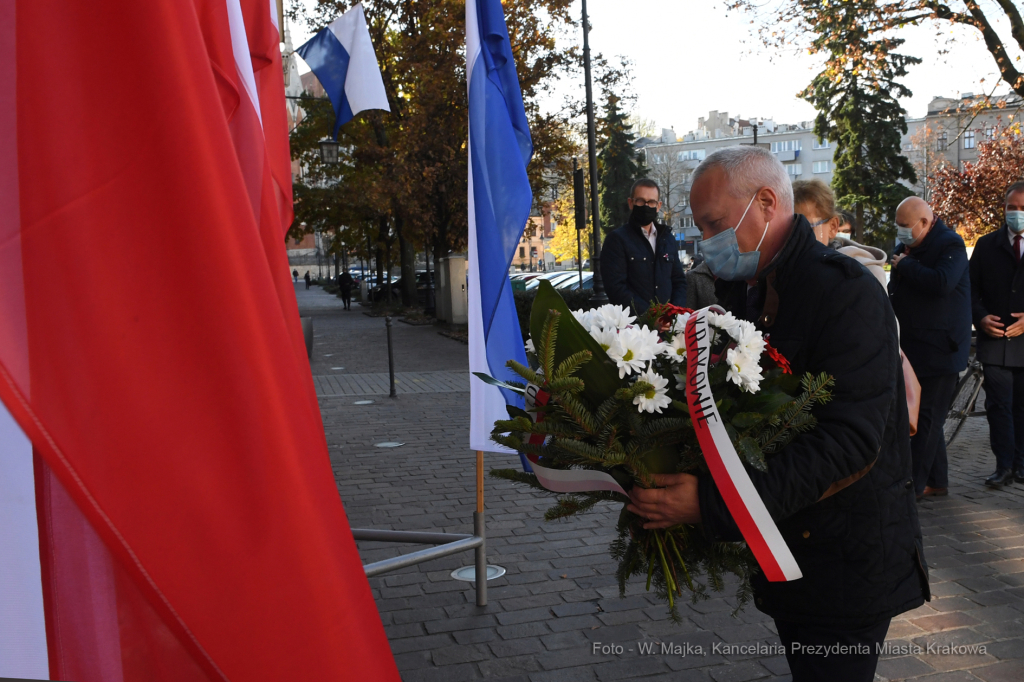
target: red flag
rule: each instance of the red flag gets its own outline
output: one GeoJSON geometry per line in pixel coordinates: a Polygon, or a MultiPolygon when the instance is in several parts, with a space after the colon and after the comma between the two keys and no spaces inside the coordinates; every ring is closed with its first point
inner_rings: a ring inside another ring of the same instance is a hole
{"type": "Polygon", "coordinates": [[[294,221],[290,149],[287,111],[285,106],[283,68],[280,47],[281,37],[275,0],[241,0],[241,4],[262,117],[266,148],[273,180],[274,196],[283,236],[294,221]]]}
{"type": "MultiPolygon", "coordinates": [[[[223,32],[200,30],[198,6],[171,0],[70,5],[59,0],[17,0],[13,78],[0,80],[0,129],[16,132],[18,154],[7,155],[9,138],[0,133],[0,158],[18,160],[0,179],[0,276],[6,288],[0,310],[0,398],[38,451],[36,483],[51,678],[90,682],[102,680],[395,680],[399,679],[333,480],[307,362],[296,350],[297,315],[278,283],[284,248],[279,231],[276,251],[262,234],[241,159],[252,150],[233,136],[223,104],[232,78],[214,77],[223,32]],[[115,63],[124,87],[111,87],[108,74],[115,63]]],[[[260,212],[265,204],[266,172],[260,174],[260,212]]]]}

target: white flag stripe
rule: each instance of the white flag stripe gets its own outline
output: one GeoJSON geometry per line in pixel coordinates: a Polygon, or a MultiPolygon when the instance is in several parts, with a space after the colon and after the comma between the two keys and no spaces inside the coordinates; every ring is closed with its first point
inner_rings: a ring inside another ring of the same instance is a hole
{"type": "Polygon", "coordinates": [[[358,3],[332,23],[328,27],[348,54],[349,61],[344,91],[353,115],[368,109],[390,110],[379,66],[370,37],[362,5],[358,3]]]}
{"type": "Polygon", "coordinates": [[[237,71],[262,127],[262,119],[259,101],[243,17],[239,0],[226,0],[233,55],[235,60],[237,71]]]}

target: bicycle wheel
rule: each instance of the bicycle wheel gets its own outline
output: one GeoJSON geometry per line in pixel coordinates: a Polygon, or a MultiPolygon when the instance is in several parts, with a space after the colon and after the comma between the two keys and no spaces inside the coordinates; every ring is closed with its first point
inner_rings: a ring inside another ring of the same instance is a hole
{"type": "Polygon", "coordinates": [[[946,445],[949,446],[961,430],[981,389],[983,378],[982,368],[976,364],[972,364],[958,383],[946,418],[943,427],[943,433],[946,445]]]}

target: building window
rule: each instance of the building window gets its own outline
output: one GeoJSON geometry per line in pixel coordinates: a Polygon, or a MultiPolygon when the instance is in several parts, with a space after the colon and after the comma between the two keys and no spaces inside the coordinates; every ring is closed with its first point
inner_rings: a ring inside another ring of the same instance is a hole
{"type": "Polygon", "coordinates": [[[984,133],[985,131],[985,137],[987,141],[991,141],[995,139],[995,131],[994,127],[986,127],[984,133]]]}
{"type": "Polygon", "coordinates": [[[826,160],[827,161],[815,161],[813,164],[813,173],[826,173],[830,172],[830,162],[826,160]]]}
{"type": "Polygon", "coordinates": [[[520,247],[519,250],[519,257],[521,258],[525,258],[525,249],[524,247],[520,247]]]}
{"type": "Polygon", "coordinates": [[[812,145],[813,149],[830,149],[830,141],[827,139],[817,140],[816,137],[812,145]]]}
{"type": "Polygon", "coordinates": [[[786,166],[788,172],[790,176],[798,176],[802,174],[802,164],[789,164],[786,166]]]}
{"type": "Polygon", "coordinates": [[[965,131],[963,139],[963,149],[971,149],[975,148],[975,131],[969,130],[965,131]]]}
{"type": "Polygon", "coordinates": [[[771,144],[771,152],[798,151],[802,149],[801,141],[798,139],[793,140],[789,140],[773,142],[771,144]]]}
{"type": "Polygon", "coordinates": [[[936,151],[946,151],[948,148],[948,135],[946,132],[942,132],[937,136],[936,141],[936,151]]]}

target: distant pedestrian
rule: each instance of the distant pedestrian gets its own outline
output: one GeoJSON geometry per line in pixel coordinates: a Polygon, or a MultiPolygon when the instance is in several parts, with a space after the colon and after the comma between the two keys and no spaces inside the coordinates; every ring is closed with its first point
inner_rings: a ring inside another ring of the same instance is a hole
{"type": "Polygon", "coordinates": [[[305,287],[308,291],[311,285],[311,278],[309,272],[307,271],[304,276],[305,282],[305,287]]]}
{"type": "Polygon", "coordinates": [[[339,287],[341,297],[343,301],[345,310],[351,310],[351,291],[354,284],[354,280],[350,273],[346,271],[343,271],[337,277],[337,283],[339,287]]]}
{"type": "Polygon", "coordinates": [[[293,282],[297,283],[298,279],[298,273],[297,269],[293,269],[292,276],[293,274],[293,282]]]}
{"type": "Polygon", "coordinates": [[[977,359],[984,365],[985,408],[989,424],[991,449],[996,459],[996,471],[984,482],[988,487],[999,488],[1013,481],[1024,483],[1024,335],[1024,271],[1021,262],[1024,251],[1024,182],[1015,182],[1007,189],[1004,201],[1004,224],[996,231],[983,236],[977,241],[970,263],[970,271],[974,324],[979,331],[977,341],[977,359]]]}
{"type": "Polygon", "coordinates": [[[961,237],[934,214],[930,206],[920,197],[909,197],[900,204],[896,212],[897,231],[901,244],[894,253],[888,290],[900,327],[900,343],[919,380],[921,392],[917,431],[911,440],[914,485],[917,498],[947,495],[948,468],[943,427],[960,372],[967,367],[971,334],[971,285],[966,248],[961,237]]]}

